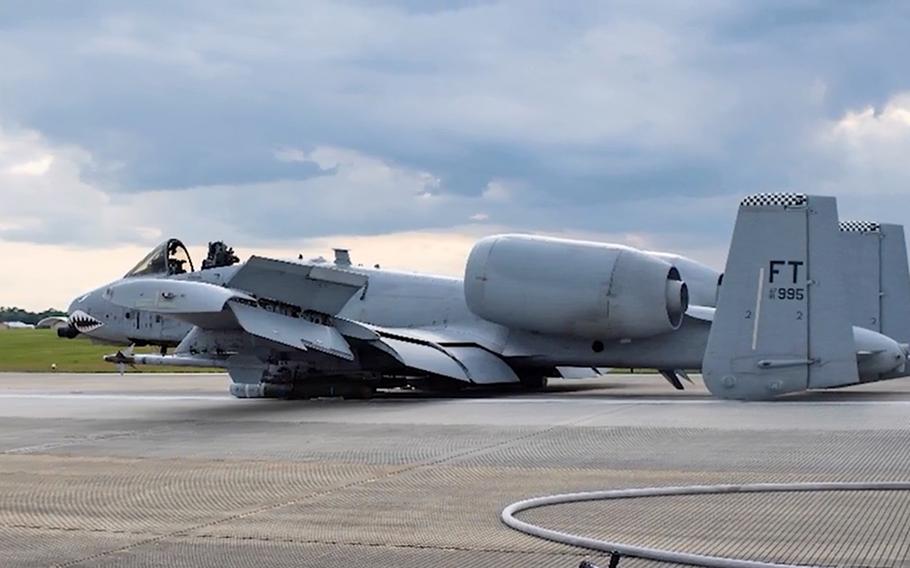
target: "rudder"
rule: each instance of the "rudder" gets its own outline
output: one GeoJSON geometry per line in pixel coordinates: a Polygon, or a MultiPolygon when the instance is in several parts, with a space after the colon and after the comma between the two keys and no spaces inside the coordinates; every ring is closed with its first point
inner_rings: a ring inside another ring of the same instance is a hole
{"type": "Polygon", "coordinates": [[[840,268],[838,220],[835,199],[795,193],[749,195],[740,204],[715,314],[703,362],[704,381],[711,393],[720,397],[752,400],[769,398],[786,393],[856,383],[858,378],[852,329],[849,316],[844,308],[844,283],[840,268]]]}
{"type": "Polygon", "coordinates": [[[842,221],[840,225],[844,263],[845,282],[850,298],[850,312],[853,325],[872,330],[890,337],[901,343],[910,343],[910,276],[904,232],[902,225],[855,221],[842,221]]]}

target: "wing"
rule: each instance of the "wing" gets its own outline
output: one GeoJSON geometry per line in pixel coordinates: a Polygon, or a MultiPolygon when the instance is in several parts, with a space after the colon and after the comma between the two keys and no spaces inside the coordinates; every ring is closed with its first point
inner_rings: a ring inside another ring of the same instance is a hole
{"type": "Polygon", "coordinates": [[[356,359],[350,342],[355,339],[368,349],[375,349],[391,357],[404,367],[473,384],[518,383],[519,378],[509,365],[495,353],[495,345],[501,340],[480,327],[404,328],[385,328],[336,317],[337,312],[366,282],[365,276],[329,267],[304,265],[254,257],[251,268],[242,267],[228,285],[242,287],[243,291],[202,282],[162,279],[127,279],[111,287],[108,293],[108,300],[123,307],[156,311],[188,322],[204,330],[241,330],[251,335],[302,351],[315,350],[350,361],[356,359]]]}
{"type": "Polygon", "coordinates": [[[473,384],[520,383],[517,373],[494,351],[496,339],[483,329],[467,326],[412,328],[387,328],[357,324],[375,333],[375,338],[371,344],[396,358],[399,363],[407,367],[473,384]]]}
{"type": "MultiPolygon", "coordinates": [[[[179,280],[138,278],[125,280],[111,287],[107,293],[109,301],[126,308],[148,310],[172,316],[206,330],[242,330],[254,336],[303,351],[312,349],[353,361],[354,356],[342,334],[330,323],[331,318],[305,312],[296,307],[289,309],[279,301],[261,302],[246,292],[202,282],[179,280]]],[[[331,276],[330,271],[319,274],[315,284],[304,279],[303,285],[313,284],[317,292],[309,305],[337,305],[346,293],[348,298],[359,288],[354,281],[333,281],[325,276],[331,276]]],[[[276,276],[280,283],[267,282],[260,287],[279,293],[291,288],[288,282],[280,282],[283,276],[276,276]]]]}
{"type": "Polygon", "coordinates": [[[325,314],[337,314],[356,292],[366,284],[368,276],[335,267],[318,264],[296,263],[254,256],[234,274],[227,284],[232,288],[246,291],[260,298],[267,298],[309,310],[325,314]]]}

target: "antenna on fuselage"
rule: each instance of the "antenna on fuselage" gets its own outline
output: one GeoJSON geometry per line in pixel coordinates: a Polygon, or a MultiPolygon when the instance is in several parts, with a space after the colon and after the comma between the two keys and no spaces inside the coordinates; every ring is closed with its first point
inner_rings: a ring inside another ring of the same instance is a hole
{"type": "Polygon", "coordinates": [[[351,261],[349,249],[335,248],[333,249],[334,255],[334,264],[337,266],[342,266],[347,267],[352,265],[351,261]]]}

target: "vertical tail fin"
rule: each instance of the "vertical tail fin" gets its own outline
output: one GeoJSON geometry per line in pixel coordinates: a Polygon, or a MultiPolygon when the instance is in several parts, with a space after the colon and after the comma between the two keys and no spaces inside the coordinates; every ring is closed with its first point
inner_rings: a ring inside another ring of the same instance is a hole
{"type": "Polygon", "coordinates": [[[910,343],[910,275],[904,231],[902,225],[852,221],[840,222],[845,283],[850,294],[849,308],[852,324],[884,334],[901,343],[910,343]]]}
{"type": "Polygon", "coordinates": [[[785,393],[857,383],[858,375],[851,320],[847,309],[840,254],[841,238],[838,228],[835,198],[789,194],[761,194],[745,197],[740,206],[703,364],[704,383],[716,397],[744,399],[765,399],[785,393]]]}

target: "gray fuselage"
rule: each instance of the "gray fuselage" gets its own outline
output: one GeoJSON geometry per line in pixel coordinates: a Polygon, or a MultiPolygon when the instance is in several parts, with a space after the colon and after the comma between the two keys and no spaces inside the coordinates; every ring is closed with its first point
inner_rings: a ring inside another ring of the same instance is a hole
{"type": "MultiPolygon", "coordinates": [[[[386,328],[419,328],[426,333],[437,329],[450,337],[463,334],[466,342],[472,342],[527,367],[571,366],[576,367],[650,367],[684,369],[696,369],[700,367],[710,323],[686,317],[680,329],[645,339],[594,340],[542,334],[530,331],[511,329],[476,316],[466,307],[463,279],[399,271],[351,266],[345,269],[368,276],[368,284],[348,301],[337,316],[386,328]]],[[[176,319],[152,312],[126,309],[113,304],[104,297],[107,284],[73,301],[69,314],[83,312],[104,325],[83,333],[94,340],[116,344],[177,346],[193,326],[176,319]]],[[[227,283],[242,264],[176,275],[171,278],[222,284],[227,283]]]]}

